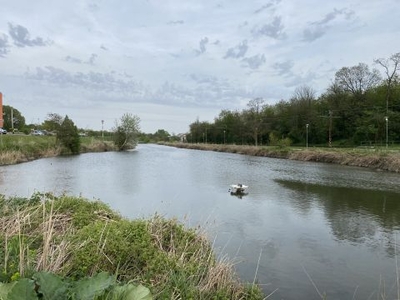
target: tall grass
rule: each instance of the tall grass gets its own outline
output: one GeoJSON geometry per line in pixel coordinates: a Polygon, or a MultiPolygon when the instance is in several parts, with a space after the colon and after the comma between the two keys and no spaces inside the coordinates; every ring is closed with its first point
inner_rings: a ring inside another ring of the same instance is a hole
{"type": "Polygon", "coordinates": [[[0,264],[2,281],[10,281],[29,276],[38,271],[47,271],[77,279],[103,272],[117,275],[118,279],[123,282],[133,281],[149,287],[156,299],[262,299],[262,293],[256,285],[242,283],[234,271],[233,264],[227,260],[217,261],[210,244],[205,235],[198,229],[187,228],[176,220],[163,218],[157,215],[149,219],[128,220],[123,218],[99,201],[88,201],[82,198],[36,194],[29,200],[17,198],[6,199],[0,197],[0,264]]]}
{"type": "Polygon", "coordinates": [[[38,158],[55,156],[61,154],[61,148],[56,144],[56,140],[54,136],[40,136],[18,135],[9,135],[0,135],[0,165],[14,164],[27,161],[38,158]]]}
{"type": "MultiPolygon", "coordinates": [[[[6,165],[19,163],[45,157],[54,157],[63,154],[63,149],[57,142],[55,136],[42,136],[20,135],[15,135],[10,134],[6,135],[0,135],[0,165],[6,165]]],[[[90,137],[83,137],[81,140],[81,152],[95,152],[114,151],[116,149],[112,142],[108,141],[103,141],[102,139],[90,137]]]]}
{"type": "Polygon", "coordinates": [[[161,144],[180,148],[201,150],[234,153],[246,155],[297,160],[329,163],[370,168],[399,173],[400,171],[400,151],[387,151],[380,149],[372,151],[370,149],[336,148],[311,148],[287,147],[265,146],[232,145],[214,144],[201,144],[179,143],[161,143],[161,144]]]}

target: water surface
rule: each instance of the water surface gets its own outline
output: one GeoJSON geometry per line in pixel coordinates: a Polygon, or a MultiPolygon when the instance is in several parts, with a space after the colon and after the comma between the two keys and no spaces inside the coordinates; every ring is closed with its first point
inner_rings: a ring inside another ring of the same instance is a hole
{"type": "Polygon", "coordinates": [[[81,195],[90,199],[100,199],[125,216],[131,218],[152,216],[156,212],[167,217],[176,217],[190,226],[203,225],[220,256],[227,255],[236,262],[236,268],[242,279],[251,282],[256,278],[267,294],[275,292],[269,299],[321,299],[318,293],[327,295],[329,299],[377,299],[379,293],[385,293],[388,299],[397,298],[396,271],[396,253],[398,254],[400,222],[400,175],[359,168],[325,164],[256,157],[234,154],[181,149],[152,145],[140,145],[135,151],[121,153],[113,152],[84,154],[77,156],[48,158],[17,165],[0,167],[0,193],[7,195],[29,196],[36,191],[81,195]],[[242,183],[250,186],[248,195],[241,198],[228,194],[229,184],[242,183]]]}

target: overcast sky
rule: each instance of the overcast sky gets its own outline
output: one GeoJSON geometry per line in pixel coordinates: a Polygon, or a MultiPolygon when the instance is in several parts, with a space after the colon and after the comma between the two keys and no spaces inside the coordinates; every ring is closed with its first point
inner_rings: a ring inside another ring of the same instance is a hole
{"type": "Polygon", "coordinates": [[[189,125],[198,118],[202,121],[213,121],[223,109],[243,110],[250,99],[261,97],[271,105],[282,99],[289,100],[297,86],[307,85],[315,89],[319,96],[333,81],[335,72],[342,67],[356,65],[363,62],[374,68],[373,59],[386,58],[400,50],[400,0],[338,0],[334,1],[308,0],[274,0],[270,1],[242,0],[119,0],[110,1],[65,0],[0,0],[0,87],[5,105],[11,105],[24,115],[27,123],[42,123],[49,112],[68,115],[79,128],[101,129],[101,120],[104,120],[104,129],[111,129],[117,119],[127,112],[137,115],[141,118],[141,130],[150,134],[161,128],[176,134],[188,131],[189,125]]]}

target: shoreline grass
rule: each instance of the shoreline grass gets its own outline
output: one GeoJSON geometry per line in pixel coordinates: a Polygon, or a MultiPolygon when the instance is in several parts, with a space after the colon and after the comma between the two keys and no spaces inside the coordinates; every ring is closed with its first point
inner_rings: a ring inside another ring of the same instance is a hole
{"type": "Polygon", "coordinates": [[[55,197],[50,194],[35,193],[30,199],[0,197],[0,265],[2,282],[10,282],[23,278],[30,278],[35,272],[44,271],[75,280],[105,272],[116,275],[119,282],[126,283],[132,282],[148,287],[155,299],[264,299],[261,290],[257,285],[242,283],[234,270],[233,264],[226,260],[221,261],[217,259],[207,238],[198,228],[194,229],[188,228],[174,219],[165,219],[157,215],[147,220],[143,219],[127,220],[100,201],[91,201],[81,198],[66,196],[55,197]]]}
{"type": "Polygon", "coordinates": [[[310,148],[288,147],[262,146],[235,145],[209,144],[172,143],[158,143],[161,145],[187,149],[222,152],[235,153],[245,155],[275,158],[328,163],[336,164],[369,168],[379,170],[400,173],[400,151],[387,151],[383,149],[369,149],[347,148],[310,148]]]}
{"type": "MultiPolygon", "coordinates": [[[[63,148],[56,143],[56,136],[41,136],[19,135],[13,135],[9,134],[0,136],[0,165],[8,165],[26,162],[42,158],[59,156],[65,154],[63,148]]],[[[104,141],[101,139],[90,137],[83,137],[81,140],[81,146],[80,153],[114,151],[117,149],[111,141],[104,141]]]]}

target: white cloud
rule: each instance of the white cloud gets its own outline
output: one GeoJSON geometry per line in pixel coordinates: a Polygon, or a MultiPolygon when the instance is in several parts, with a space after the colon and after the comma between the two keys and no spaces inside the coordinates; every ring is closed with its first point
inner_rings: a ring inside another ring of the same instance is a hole
{"type": "Polygon", "coordinates": [[[371,65],[376,57],[387,57],[400,50],[400,2],[395,0],[370,1],[358,0],[340,0],[321,4],[320,0],[306,0],[301,2],[273,0],[262,2],[253,0],[244,2],[223,0],[216,2],[211,0],[197,1],[192,0],[140,1],[119,0],[115,2],[69,1],[54,0],[50,5],[48,1],[15,0],[3,4],[0,13],[0,90],[6,95],[5,102],[16,107],[25,115],[28,122],[39,119],[43,120],[48,112],[67,114],[81,127],[87,126],[99,129],[101,118],[110,123],[125,111],[140,114],[143,131],[153,132],[160,128],[177,133],[186,131],[195,118],[212,121],[222,109],[242,109],[249,100],[255,97],[264,97],[269,103],[290,98],[296,86],[306,83],[321,93],[332,81],[335,71],[344,66],[351,66],[363,62],[371,65]]]}

